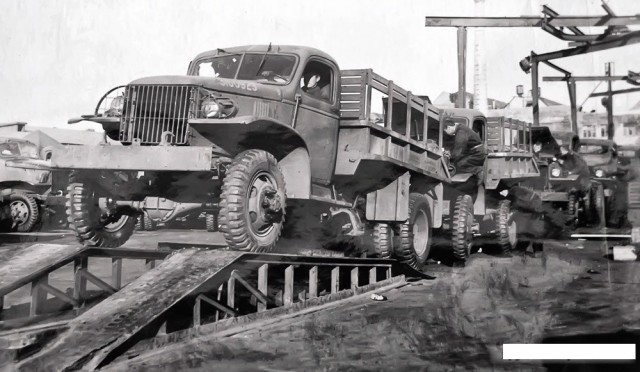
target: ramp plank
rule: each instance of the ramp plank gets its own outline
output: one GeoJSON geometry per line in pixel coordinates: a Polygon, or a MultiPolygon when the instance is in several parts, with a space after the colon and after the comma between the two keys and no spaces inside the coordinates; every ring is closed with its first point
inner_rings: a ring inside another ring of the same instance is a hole
{"type": "Polygon", "coordinates": [[[87,248],[77,245],[41,244],[34,244],[20,250],[0,263],[0,296],[10,292],[30,282],[36,278],[40,272],[63,266],[72,261],[74,256],[87,248]]]}
{"type": "Polygon", "coordinates": [[[17,369],[26,371],[33,370],[64,370],[70,366],[78,367],[83,366],[93,369],[107,354],[155,319],[172,305],[191,294],[201,285],[242,254],[242,252],[221,250],[208,251],[204,250],[187,249],[177,252],[169,257],[154,269],[146,273],[113,295],[70,322],[66,331],[61,334],[43,350],[19,364],[17,369]],[[96,355],[94,362],[90,360],[96,355]]]}

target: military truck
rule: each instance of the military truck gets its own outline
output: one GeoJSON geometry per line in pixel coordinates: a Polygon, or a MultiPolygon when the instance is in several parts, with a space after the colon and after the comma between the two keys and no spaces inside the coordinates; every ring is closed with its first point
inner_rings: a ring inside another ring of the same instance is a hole
{"type": "MultiPolygon", "coordinates": [[[[483,171],[475,190],[477,195],[474,202],[470,195],[459,191],[455,185],[469,181],[472,174],[455,172],[451,177],[452,185],[445,185],[444,193],[443,213],[446,225],[452,226],[451,245],[453,257],[459,261],[466,261],[471,251],[474,235],[485,241],[495,241],[500,253],[507,253],[518,245],[518,226],[509,196],[510,189],[526,180],[539,177],[540,174],[530,141],[531,125],[518,120],[502,117],[494,117],[486,118],[479,110],[458,108],[443,110],[442,120],[451,120],[462,125],[469,127],[479,135],[487,152],[483,171]]],[[[452,149],[453,136],[445,136],[450,140],[443,143],[445,149],[452,149]]]]}
{"type": "Polygon", "coordinates": [[[72,170],[66,201],[69,221],[79,240],[87,246],[119,247],[130,237],[140,213],[160,223],[201,210],[215,217],[230,249],[267,252],[273,250],[281,234],[288,206],[295,204],[299,210],[319,212],[318,219],[347,218],[341,233],[348,236],[373,235],[374,253],[387,258],[393,254],[416,267],[426,259],[433,229],[442,229],[442,184],[449,182],[449,174],[443,158],[439,110],[426,100],[407,91],[370,70],[340,70],[334,59],[324,52],[309,47],[264,45],[218,49],[197,55],[189,65],[187,75],[146,77],[113,89],[102,97],[94,113],[70,121],[88,120],[101,124],[107,137],[124,145],[74,146],[54,154],[51,164],[53,170],[72,170]]]}
{"type": "Polygon", "coordinates": [[[50,159],[53,151],[61,146],[58,142],[40,131],[32,132],[16,132],[7,137],[0,137],[0,196],[2,200],[1,206],[4,210],[4,217],[0,223],[0,230],[7,232],[33,232],[41,228],[46,218],[60,212],[57,206],[64,206],[64,197],[58,194],[53,186],[54,182],[54,175],[48,170],[45,161],[50,159]]]}
{"type": "Polygon", "coordinates": [[[532,143],[537,147],[536,154],[542,177],[536,180],[532,180],[526,184],[538,192],[543,202],[552,204],[553,208],[562,210],[568,220],[567,230],[582,226],[597,226],[605,221],[605,197],[603,184],[596,180],[592,180],[590,171],[586,162],[579,153],[581,141],[577,134],[570,132],[552,132],[546,127],[534,127],[532,134],[532,143]],[[570,154],[575,161],[567,162],[562,160],[563,146],[565,152],[570,154]]]}

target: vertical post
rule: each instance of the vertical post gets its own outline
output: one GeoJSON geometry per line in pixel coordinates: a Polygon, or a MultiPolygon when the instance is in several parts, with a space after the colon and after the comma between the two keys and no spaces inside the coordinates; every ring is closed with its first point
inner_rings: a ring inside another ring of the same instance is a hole
{"type": "Polygon", "coordinates": [[[371,75],[372,69],[367,69],[364,77],[363,85],[361,94],[363,94],[362,98],[362,102],[366,103],[365,116],[360,118],[361,120],[369,118],[371,113],[372,92],[371,79],[371,75]],[[365,92],[367,96],[364,96],[365,92]],[[366,91],[365,89],[366,86],[366,91]]]}
{"type": "Polygon", "coordinates": [[[411,119],[412,101],[412,97],[411,99],[412,94],[409,90],[407,93],[407,98],[406,105],[407,103],[406,113],[405,134],[408,138],[411,138],[411,119]]]}
{"type": "Polygon", "coordinates": [[[40,278],[35,280],[31,284],[31,300],[29,316],[32,317],[38,314],[42,313],[43,308],[47,297],[47,292],[40,288],[40,284],[48,284],[48,276],[44,276],[40,278]]]}
{"type": "Polygon", "coordinates": [[[74,298],[76,298],[81,305],[85,299],[86,293],[87,281],[85,277],[79,273],[88,269],[88,257],[79,257],[74,262],[74,298]]]}
{"type": "MultiPolygon", "coordinates": [[[[612,85],[612,81],[610,80],[608,81],[607,98],[607,103],[606,107],[607,111],[607,136],[609,140],[613,139],[615,132],[614,122],[613,117],[613,102],[612,85]]],[[[606,76],[612,76],[613,65],[612,61],[605,64],[606,68],[606,76]]]]}
{"type": "Polygon", "coordinates": [[[337,266],[332,269],[331,274],[331,293],[333,294],[338,292],[339,290],[339,266],[337,266]]]}
{"type": "Polygon", "coordinates": [[[283,302],[285,307],[293,305],[293,295],[294,269],[292,265],[288,265],[285,271],[284,297],[283,302]]]}
{"type": "Polygon", "coordinates": [[[532,153],[533,153],[533,149],[532,134],[532,130],[531,123],[527,123],[528,127],[529,145],[529,152],[532,153]]]}
{"type": "Polygon", "coordinates": [[[235,310],[235,278],[232,276],[228,279],[227,284],[227,306],[230,308],[235,310]]]}
{"type": "Polygon", "coordinates": [[[318,285],[317,287],[318,281],[318,268],[317,266],[313,266],[309,271],[309,298],[316,298],[318,295],[318,285]]]}
{"type": "Polygon", "coordinates": [[[425,100],[423,100],[423,128],[422,141],[425,146],[427,145],[428,141],[428,118],[429,120],[428,112],[429,114],[428,107],[428,102],[425,100]]]}
{"type": "Polygon", "coordinates": [[[466,75],[466,50],[467,32],[466,27],[457,27],[457,41],[458,63],[458,92],[455,105],[456,108],[465,108],[466,75]]]}
{"type": "Polygon", "coordinates": [[[114,288],[119,290],[121,288],[122,276],[122,258],[112,258],[112,273],[111,284],[114,288]]]}
{"type": "Polygon", "coordinates": [[[385,122],[385,128],[390,129],[392,128],[393,104],[394,96],[393,92],[394,92],[393,84],[394,85],[392,80],[389,80],[388,84],[388,88],[387,92],[388,96],[387,107],[387,119],[385,122]]]}
{"type": "Polygon", "coordinates": [[[354,267],[351,271],[351,288],[354,292],[356,289],[359,285],[359,269],[358,267],[354,267]]]}
{"type": "Polygon", "coordinates": [[[576,83],[573,77],[570,77],[567,83],[569,94],[571,110],[571,129],[573,133],[577,134],[578,132],[577,112],[576,93],[576,83]]]}
{"type": "Polygon", "coordinates": [[[193,326],[195,327],[200,326],[201,322],[201,300],[199,296],[197,296],[195,301],[193,309],[193,326]]]}
{"type": "MultiPolygon", "coordinates": [[[[268,264],[263,264],[258,271],[258,290],[266,297],[268,294],[268,264]]],[[[266,311],[267,305],[258,300],[257,307],[258,312],[266,311]]]]}
{"type": "Polygon", "coordinates": [[[376,267],[372,267],[369,271],[369,284],[373,284],[377,282],[377,269],[376,267]]]}
{"type": "Polygon", "coordinates": [[[152,259],[146,259],[145,261],[145,265],[148,271],[149,270],[154,269],[156,266],[156,261],[152,259]]]}
{"type": "Polygon", "coordinates": [[[533,122],[534,126],[537,127],[539,126],[539,95],[538,72],[538,61],[534,60],[534,55],[532,52],[531,65],[532,92],[532,100],[533,122]]]}
{"type": "Polygon", "coordinates": [[[392,276],[392,268],[389,266],[386,271],[386,279],[390,279],[392,276]]]}
{"type": "MultiPolygon", "coordinates": [[[[217,302],[219,302],[221,301],[222,293],[224,286],[224,284],[220,284],[220,285],[217,290],[217,298],[216,296],[217,302]]],[[[220,317],[220,310],[218,309],[216,309],[215,317],[215,321],[218,321],[220,317]]]]}

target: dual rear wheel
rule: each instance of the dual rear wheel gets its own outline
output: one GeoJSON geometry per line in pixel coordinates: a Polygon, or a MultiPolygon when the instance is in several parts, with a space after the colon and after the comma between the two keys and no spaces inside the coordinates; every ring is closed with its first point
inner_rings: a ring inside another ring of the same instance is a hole
{"type": "Polygon", "coordinates": [[[389,258],[393,256],[401,262],[405,263],[416,269],[420,269],[427,259],[431,249],[431,219],[429,203],[428,199],[424,195],[417,193],[411,193],[409,203],[409,219],[404,223],[393,226],[388,223],[375,223],[373,230],[373,240],[374,250],[379,257],[384,258],[389,258]]]}

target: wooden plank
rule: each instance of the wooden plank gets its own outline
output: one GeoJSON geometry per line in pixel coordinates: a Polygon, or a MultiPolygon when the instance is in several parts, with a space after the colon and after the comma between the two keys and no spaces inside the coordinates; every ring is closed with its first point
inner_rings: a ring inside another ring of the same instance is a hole
{"type": "Polygon", "coordinates": [[[362,90],[362,85],[360,84],[356,85],[341,85],[341,94],[348,93],[358,93],[359,96],[362,90]]]}
{"type": "Polygon", "coordinates": [[[74,298],[70,296],[56,288],[46,283],[39,283],[40,292],[44,292],[44,297],[46,300],[46,293],[49,293],[58,298],[74,306],[74,308],[79,307],[79,302],[74,298]]]}
{"type": "Polygon", "coordinates": [[[148,270],[154,269],[156,266],[156,260],[152,259],[146,259],[145,261],[145,265],[148,270]]]}
{"type": "MultiPolygon", "coordinates": [[[[268,264],[265,264],[259,267],[258,274],[258,289],[266,298],[268,287],[268,264]]],[[[258,302],[257,307],[257,311],[260,312],[267,310],[267,304],[262,302],[258,302]]]]}
{"type": "Polygon", "coordinates": [[[309,298],[314,298],[318,296],[318,266],[313,266],[313,267],[309,269],[309,298]]]}
{"type": "Polygon", "coordinates": [[[375,267],[369,269],[369,284],[372,284],[377,282],[377,268],[375,267]]]}
{"type": "Polygon", "coordinates": [[[359,287],[359,268],[357,267],[355,267],[351,269],[351,289],[354,290],[359,287]]]}
{"type": "Polygon", "coordinates": [[[33,281],[31,285],[31,301],[29,314],[30,318],[41,313],[42,313],[43,308],[47,297],[47,293],[41,288],[40,284],[48,284],[48,275],[39,278],[33,281]]]}
{"type": "Polygon", "coordinates": [[[86,270],[79,270],[76,274],[85,277],[86,279],[94,284],[100,288],[112,294],[118,291],[117,290],[117,289],[113,287],[104,281],[89,272],[85,269],[86,270]]]}
{"type": "Polygon", "coordinates": [[[387,89],[388,100],[387,101],[387,108],[385,124],[384,128],[391,129],[391,125],[393,117],[393,93],[394,85],[393,81],[389,80],[388,82],[387,89]]]}
{"type": "Polygon", "coordinates": [[[411,91],[407,92],[406,111],[405,133],[406,136],[410,138],[411,136],[411,120],[412,108],[414,104],[412,100],[412,96],[411,91]]]}
{"type": "Polygon", "coordinates": [[[371,75],[371,71],[369,68],[365,77],[366,91],[361,92],[364,94],[366,93],[366,96],[362,99],[366,100],[365,105],[366,103],[366,109],[365,110],[364,117],[361,117],[361,119],[369,118],[371,115],[371,106],[372,96],[371,75]]]}
{"type": "Polygon", "coordinates": [[[340,273],[339,271],[340,267],[334,267],[331,271],[331,293],[333,294],[338,292],[339,290],[339,277],[340,273]]]}
{"type": "Polygon", "coordinates": [[[80,272],[88,268],[88,257],[79,257],[74,262],[74,298],[78,299],[82,303],[86,295],[86,289],[87,281],[85,277],[79,274],[80,272]]]}
{"type": "Polygon", "coordinates": [[[193,327],[197,327],[201,325],[201,300],[200,296],[198,296],[195,301],[193,308],[193,327]]]}
{"type": "Polygon", "coordinates": [[[340,109],[343,110],[360,110],[361,106],[362,108],[362,103],[360,102],[341,102],[340,105],[340,109]]]}
{"type": "Polygon", "coordinates": [[[264,294],[260,291],[255,288],[243,278],[242,277],[237,270],[233,270],[231,274],[232,278],[233,277],[249,291],[258,301],[263,303],[266,304],[267,302],[267,298],[265,294],[264,294]]]}
{"type": "Polygon", "coordinates": [[[227,306],[232,309],[235,309],[235,279],[234,277],[230,277],[227,282],[227,306]]]}
{"type": "Polygon", "coordinates": [[[238,313],[234,308],[228,307],[214,300],[213,300],[202,294],[201,294],[196,298],[207,303],[228,314],[229,315],[234,316],[234,317],[238,315],[238,313]]]}
{"type": "Polygon", "coordinates": [[[285,269],[285,273],[284,294],[283,303],[285,307],[293,305],[294,273],[294,269],[292,265],[290,265],[285,269]]]}
{"type": "Polygon", "coordinates": [[[121,288],[122,278],[122,259],[120,258],[112,258],[112,271],[111,284],[115,289],[119,289],[121,288]]]}

